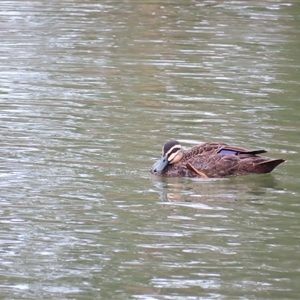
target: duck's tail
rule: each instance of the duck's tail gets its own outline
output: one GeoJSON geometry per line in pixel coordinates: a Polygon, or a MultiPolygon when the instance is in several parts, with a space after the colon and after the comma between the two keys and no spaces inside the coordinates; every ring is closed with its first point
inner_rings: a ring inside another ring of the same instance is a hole
{"type": "Polygon", "coordinates": [[[255,168],[259,171],[261,171],[258,173],[269,173],[275,169],[278,165],[286,161],[284,160],[286,159],[271,159],[273,160],[269,160],[258,163],[255,168]]]}

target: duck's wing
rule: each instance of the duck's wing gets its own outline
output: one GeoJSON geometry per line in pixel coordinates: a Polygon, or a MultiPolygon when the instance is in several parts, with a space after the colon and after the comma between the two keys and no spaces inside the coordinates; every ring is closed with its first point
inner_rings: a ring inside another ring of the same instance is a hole
{"type": "Polygon", "coordinates": [[[226,155],[214,154],[215,155],[197,157],[187,163],[191,165],[187,167],[193,176],[196,174],[197,177],[220,177],[241,175],[248,174],[256,174],[269,173],[279,165],[285,161],[284,159],[270,159],[258,156],[246,154],[249,156],[242,157],[239,155],[226,155]]]}
{"type": "Polygon", "coordinates": [[[267,151],[263,149],[253,150],[251,150],[241,147],[229,145],[225,143],[207,142],[209,143],[205,143],[195,146],[188,151],[187,154],[190,158],[194,156],[203,155],[223,154],[230,155],[246,155],[251,156],[259,154],[266,153],[267,151]]]}
{"type": "Polygon", "coordinates": [[[217,153],[219,154],[234,155],[252,156],[254,156],[260,154],[266,153],[267,151],[263,149],[255,150],[249,150],[244,148],[233,146],[228,146],[230,145],[222,147],[217,153]]]}
{"type": "Polygon", "coordinates": [[[215,154],[211,155],[199,156],[187,162],[186,167],[190,171],[192,176],[201,177],[208,177],[212,178],[229,176],[236,174],[239,167],[239,163],[241,159],[235,155],[224,155],[215,154]]]}

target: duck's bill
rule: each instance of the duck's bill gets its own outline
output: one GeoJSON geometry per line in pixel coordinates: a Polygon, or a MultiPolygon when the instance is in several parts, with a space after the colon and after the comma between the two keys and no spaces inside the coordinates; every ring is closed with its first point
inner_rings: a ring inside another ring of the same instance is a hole
{"type": "Polygon", "coordinates": [[[153,171],[156,172],[161,172],[168,164],[168,160],[166,156],[163,156],[160,160],[156,162],[153,168],[153,171]]]}

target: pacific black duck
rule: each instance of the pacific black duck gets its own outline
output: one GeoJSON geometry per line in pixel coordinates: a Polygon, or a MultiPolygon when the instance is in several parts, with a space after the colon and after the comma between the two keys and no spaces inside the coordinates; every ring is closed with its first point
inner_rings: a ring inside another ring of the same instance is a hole
{"type": "Polygon", "coordinates": [[[169,177],[201,177],[218,178],[228,176],[233,176],[249,174],[257,174],[268,173],[286,160],[283,159],[271,159],[259,156],[258,154],[262,154],[268,152],[265,150],[250,150],[240,147],[232,146],[225,143],[210,142],[197,145],[186,151],[184,150],[179,142],[175,140],[170,140],[163,145],[162,152],[162,156],[160,160],[153,165],[150,172],[155,175],[169,177]]]}

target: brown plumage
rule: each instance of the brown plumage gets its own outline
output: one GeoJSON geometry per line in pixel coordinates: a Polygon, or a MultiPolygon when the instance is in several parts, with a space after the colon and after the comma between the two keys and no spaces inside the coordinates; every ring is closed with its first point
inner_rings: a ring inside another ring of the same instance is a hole
{"type": "Polygon", "coordinates": [[[286,160],[283,159],[271,159],[259,156],[258,154],[266,153],[266,150],[250,150],[240,147],[233,146],[223,143],[211,142],[197,145],[186,151],[183,150],[179,142],[173,140],[167,142],[163,147],[163,154],[161,159],[153,165],[150,172],[158,176],[173,177],[206,177],[215,178],[229,176],[233,176],[249,174],[255,174],[268,173],[286,160]]]}

